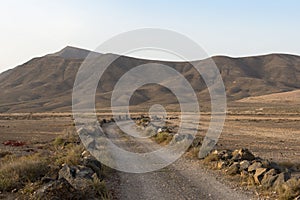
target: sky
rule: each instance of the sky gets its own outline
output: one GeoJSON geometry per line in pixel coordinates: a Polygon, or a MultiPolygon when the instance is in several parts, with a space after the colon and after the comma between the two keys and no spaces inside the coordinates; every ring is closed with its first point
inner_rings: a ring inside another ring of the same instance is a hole
{"type": "Polygon", "coordinates": [[[296,0],[216,0],[207,1],[197,0],[176,1],[164,0],[112,0],[108,1],[96,0],[53,0],[49,1],[43,0],[1,0],[0,13],[0,42],[1,46],[0,53],[0,72],[7,70],[23,63],[35,57],[58,51],[68,45],[93,50],[103,42],[115,35],[128,31],[143,28],[159,28],[172,30],[187,36],[199,44],[206,51],[209,56],[224,55],[235,57],[275,53],[286,53],[300,55],[300,28],[299,24],[300,18],[300,1],[296,0]]]}

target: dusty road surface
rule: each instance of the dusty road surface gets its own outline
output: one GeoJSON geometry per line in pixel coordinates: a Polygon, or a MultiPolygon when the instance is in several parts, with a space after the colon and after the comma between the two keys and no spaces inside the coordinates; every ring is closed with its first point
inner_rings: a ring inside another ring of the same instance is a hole
{"type": "MultiPolygon", "coordinates": [[[[224,200],[241,199],[245,200],[250,199],[255,199],[253,195],[244,193],[229,186],[219,181],[215,175],[211,172],[203,168],[197,160],[190,159],[184,156],[183,156],[174,163],[162,169],[152,172],[137,174],[116,171],[113,176],[109,187],[113,190],[114,199],[134,200],[143,199],[203,199],[224,200]]],[[[132,138],[124,136],[115,124],[110,124],[103,127],[106,133],[114,143],[126,150],[136,152],[144,152],[148,147],[150,141],[143,143],[134,141],[132,138]],[[118,137],[119,133],[123,136],[118,137]]]]}

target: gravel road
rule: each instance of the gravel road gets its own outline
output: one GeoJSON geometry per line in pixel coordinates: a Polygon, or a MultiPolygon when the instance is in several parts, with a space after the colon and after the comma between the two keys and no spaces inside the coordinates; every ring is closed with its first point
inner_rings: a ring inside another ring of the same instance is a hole
{"type": "MultiPolygon", "coordinates": [[[[112,187],[114,199],[135,200],[144,199],[148,200],[167,199],[191,199],[234,200],[239,200],[255,199],[252,195],[243,193],[239,190],[230,187],[222,182],[218,181],[214,174],[203,167],[199,161],[182,156],[182,157],[172,164],[162,169],[152,172],[138,174],[128,173],[116,171],[110,178],[112,180],[109,184],[110,189],[112,187]]],[[[119,139],[124,138],[124,134],[121,138],[116,135],[121,133],[116,124],[109,124],[104,126],[104,129],[108,137],[119,146],[120,146],[124,149],[136,152],[146,148],[141,143],[137,144],[131,139],[119,139]]]]}

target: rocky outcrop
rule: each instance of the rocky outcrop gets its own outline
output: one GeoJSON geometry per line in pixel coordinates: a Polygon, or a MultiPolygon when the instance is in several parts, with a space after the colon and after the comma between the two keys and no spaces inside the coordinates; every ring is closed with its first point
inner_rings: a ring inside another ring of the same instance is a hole
{"type": "Polygon", "coordinates": [[[226,174],[233,176],[241,176],[242,180],[244,180],[246,185],[255,185],[279,193],[285,192],[292,196],[291,200],[292,199],[296,198],[295,194],[296,195],[300,195],[300,178],[292,178],[290,170],[286,168],[280,166],[274,162],[254,156],[248,149],[238,149],[234,151],[228,150],[214,150],[203,160],[207,161],[204,163],[209,163],[219,170],[224,170],[226,174]],[[208,159],[211,162],[207,162],[208,159]]]}
{"type": "Polygon", "coordinates": [[[92,156],[86,151],[82,153],[82,161],[80,165],[74,166],[63,164],[61,168],[58,173],[57,179],[45,178],[43,180],[44,185],[35,192],[32,199],[99,199],[98,193],[98,191],[94,191],[95,184],[100,183],[102,178],[101,167],[101,163],[92,156]]]}

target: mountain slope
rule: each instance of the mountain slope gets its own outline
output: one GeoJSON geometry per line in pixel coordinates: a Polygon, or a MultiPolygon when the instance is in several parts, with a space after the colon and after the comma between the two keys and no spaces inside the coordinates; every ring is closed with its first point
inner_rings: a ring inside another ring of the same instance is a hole
{"type": "MultiPolygon", "coordinates": [[[[90,51],[71,47],[67,47],[60,51],[60,52],[33,59],[24,64],[0,74],[0,112],[35,112],[58,111],[70,111],[72,90],[76,74],[81,64],[90,51]]],[[[228,100],[238,100],[247,97],[257,96],[300,89],[300,57],[291,55],[277,54],[270,55],[240,58],[234,58],[219,56],[213,58],[221,73],[226,89],[228,100]]],[[[122,56],[115,61],[111,65],[105,72],[100,81],[96,96],[97,108],[104,107],[109,107],[111,94],[115,84],[119,80],[121,76],[134,67],[139,65],[153,62],[154,61],[133,58],[122,56]]],[[[138,106],[142,103],[150,103],[173,104],[178,102],[175,96],[167,89],[158,85],[145,85],[134,93],[131,99],[131,103],[138,106]]],[[[179,62],[168,62],[156,61],[162,64],[168,65],[183,74],[190,83],[201,101],[206,101],[210,99],[204,83],[199,74],[189,63],[179,62]]],[[[105,61],[111,54],[97,54],[105,61]]],[[[207,61],[196,61],[200,65],[205,65],[207,61]]],[[[171,76],[167,81],[174,81],[171,76]]]]}

